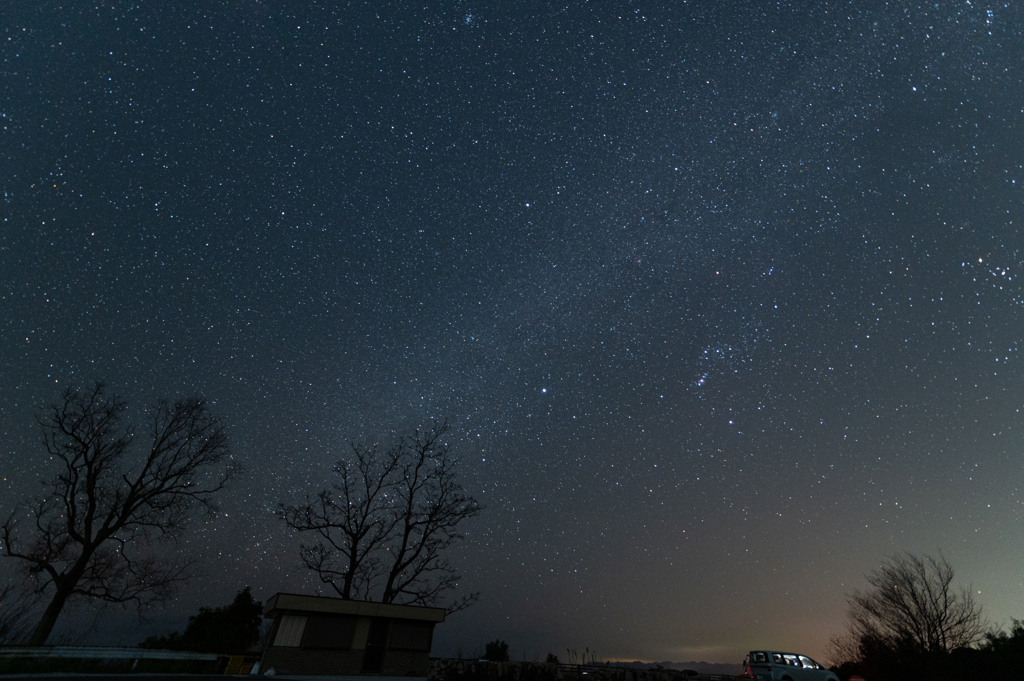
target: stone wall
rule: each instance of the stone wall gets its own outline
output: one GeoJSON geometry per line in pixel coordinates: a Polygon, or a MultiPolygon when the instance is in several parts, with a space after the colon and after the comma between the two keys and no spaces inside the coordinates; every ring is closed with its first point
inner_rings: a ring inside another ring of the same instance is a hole
{"type": "Polygon", "coordinates": [[[427,681],[565,681],[559,665],[527,662],[494,662],[463,660],[449,660],[441,659],[429,672],[427,681]]]}

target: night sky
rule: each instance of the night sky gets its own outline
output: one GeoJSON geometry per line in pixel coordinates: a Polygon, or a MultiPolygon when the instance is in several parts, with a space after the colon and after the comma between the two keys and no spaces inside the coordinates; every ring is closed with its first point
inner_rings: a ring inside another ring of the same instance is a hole
{"type": "Polygon", "coordinates": [[[845,598],[885,557],[904,550],[946,556],[997,625],[1024,616],[1024,284],[1024,8],[1019,3],[750,1],[444,2],[45,2],[11,0],[0,7],[0,418],[3,514],[37,488],[47,469],[33,416],[64,388],[103,380],[140,410],[157,399],[203,394],[230,427],[233,451],[249,471],[183,544],[206,555],[206,574],[140,628],[132,613],[75,611],[62,635],[128,643],[181,626],[198,607],[226,604],[247,583],[261,600],[279,591],[315,592],[317,584],[296,568],[298,543],[273,512],[324,487],[347,439],[385,444],[435,419],[448,419],[467,490],[486,506],[452,557],[481,602],[438,627],[433,654],[480,654],[486,641],[505,638],[515,659],[587,647],[603,659],[739,661],[750,648],[790,649],[825,659],[827,639],[844,627],[845,598]]]}

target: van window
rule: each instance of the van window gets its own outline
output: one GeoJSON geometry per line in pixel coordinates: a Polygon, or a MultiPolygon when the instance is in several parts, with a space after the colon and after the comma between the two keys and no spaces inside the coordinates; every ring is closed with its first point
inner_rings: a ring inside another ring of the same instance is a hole
{"type": "Polygon", "coordinates": [[[768,663],[768,658],[766,652],[751,652],[751,663],[768,663]]]}

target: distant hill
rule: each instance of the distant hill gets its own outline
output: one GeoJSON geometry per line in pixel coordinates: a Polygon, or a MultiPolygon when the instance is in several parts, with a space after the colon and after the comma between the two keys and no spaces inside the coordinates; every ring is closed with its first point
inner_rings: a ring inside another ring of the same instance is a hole
{"type": "Polygon", "coordinates": [[[637,661],[632,662],[615,662],[613,666],[638,669],[655,669],[660,667],[666,669],[679,670],[690,669],[704,674],[727,675],[739,676],[743,673],[743,664],[715,663],[709,663],[701,661],[679,662],[672,662],[668,661],[648,663],[637,661]]]}

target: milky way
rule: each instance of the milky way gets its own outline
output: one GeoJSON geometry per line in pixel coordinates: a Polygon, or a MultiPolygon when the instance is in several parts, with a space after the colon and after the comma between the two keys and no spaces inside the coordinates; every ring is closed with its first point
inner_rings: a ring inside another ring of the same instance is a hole
{"type": "MultiPolygon", "coordinates": [[[[323,487],[346,439],[384,443],[434,419],[449,419],[467,487],[486,507],[453,557],[482,602],[438,628],[434,654],[479,653],[487,640],[506,639],[517,658],[586,647],[607,658],[738,662],[750,647],[794,649],[825,659],[827,638],[843,628],[844,595],[863,584],[863,575],[894,552],[944,553],[998,624],[1024,616],[1020,334],[1024,160],[1024,15],[1012,3],[651,2],[493,3],[353,3],[304,9],[261,2],[38,6],[20,2],[2,11],[0,302],[4,508],[9,510],[45,472],[32,416],[64,387],[104,380],[140,407],[160,398],[203,393],[227,422],[248,476],[184,542],[208,555],[208,576],[154,616],[145,633],[166,632],[201,605],[223,604],[248,583],[259,597],[317,587],[295,568],[297,541],[272,514],[277,505],[323,487]]],[[[79,616],[133,644],[139,636],[129,615],[79,616]]]]}

